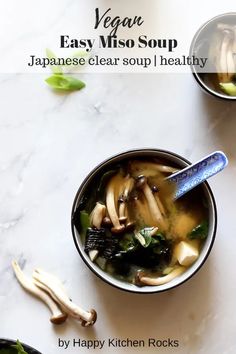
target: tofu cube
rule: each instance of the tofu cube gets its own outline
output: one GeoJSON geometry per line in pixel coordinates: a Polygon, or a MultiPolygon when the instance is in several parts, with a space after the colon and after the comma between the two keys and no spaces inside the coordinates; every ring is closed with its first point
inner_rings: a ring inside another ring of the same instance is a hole
{"type": "Polygon", "coordinates": [[[184,266],[189,266],[194,263],[199,256],[199,246],[197,242],[191,241],[181,241],[175,248],[174,255],[177,259],[179,263],[180,264],[184,266]]]}

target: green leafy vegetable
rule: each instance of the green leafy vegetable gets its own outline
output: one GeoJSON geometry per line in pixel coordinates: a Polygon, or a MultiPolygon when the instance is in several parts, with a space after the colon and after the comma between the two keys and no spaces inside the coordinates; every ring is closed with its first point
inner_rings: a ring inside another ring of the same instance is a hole
{"type": "Polygon", "coordinates": [[[90,221],[89,214],[85,211],[80,211],[80,231],[82,240],[84,241],[86,234],[87,230],[90,226],[90,221]]]}
{"type": "Polygon", "coordinates": [[[122,251],[125,252],[129,252],[134,251],[137,247],[138,245],[136,239],[134,238],[134,234],[130,233],[129,234],[125,234],[119,243],[119,247],[120,246],[122,251]]]}
{"type": "Polygon", "coordinates": [[[27,354],[27,351],[26,353],[23,347],[19,341],[20,340],[17,340],[16,345],[13,345],[11,346],[17,350],[17,354],[27,354]]]}
{"type": "Polygon", "coordinates": [[[18,339],[15,345],[11,345],[10,347],[6,348],[0,349],[0,354],[29,354],[26,352],[25,351],[23,347],[19,341],[18,339]]]}
{"type": "Polygon", "coordinates": [[[68,75],[58,74],[54,74],[45,80],[49,86],[51,86],[53,89],[61,91],[74,91],[79,90],[85,87],[85,83],[73,77],[68,75]]]}
{"type": "Polygon", "coordinates": [[[232,83],[234,82],[230,82],[228,83],[220,83],[220,86],[223,91],[230,96],[236,96],[236,84],[232,83]]]}
{"type": "Polygon", "coordinates": [[[147,227],[143,229],[136,233],[135,234],[136,239],[139,241],[142,246],[146,248],[147,247],[151,245],[155,245],[160,243],[161,240],[165,240],[164,234],[158,233],[155,235],[153,235],[153,233],[154,227],[147,227]]]}
{"type": "MultiPolygon", "coordinates": [[[[85,83],[71,76],[63,74],[63,65],[50,65],[51,70],[54,74],[45,80],[49,86],[56,90],[67,92],[76,91],[76,90],[80,90],[85,87],[85,83]]],[[[46,54],[49,60],[53,59],[56,61],[58,58],[51,50],[47,48],[46,50],[46,54]]],[[[72,58],[72,59],[79,56],[81,57],[84,56],[83,52],[79,51],[81,52],[76,52],[72,58]]]]}
{"type": "MultiPolygon", "coordinates": [[[[62,67],[59,65],[51,65],[50,67],[52,72],[55,74],[63,74],[62,67]]],[[[46,54],[49,60],[50,59],[58,59],[57,57],[51,50],[47,48],[46,50],[46,54]]]]}
{"type": "Polygon", "coordinates": [[[188,238],[191,239],[199,239],[203,240],[207,238],[208,232],[208,222],[206,221],[204,221],[196,227],[189,233],[188,238]]]}

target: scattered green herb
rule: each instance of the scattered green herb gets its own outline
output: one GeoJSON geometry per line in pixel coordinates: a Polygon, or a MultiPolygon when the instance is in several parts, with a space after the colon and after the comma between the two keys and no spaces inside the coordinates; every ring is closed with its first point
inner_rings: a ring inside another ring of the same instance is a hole
{"type": "Polygon", "coordinates": [[[56,90],[65,91],[72,91],[79,90],[85,87],[85,83],[71,76],[66,75],[62,74],[54,74],[45,80],[48,84],[50,86],[54,89],[56,90]]]}
{"type": "Polygon", "coordinates": [[[188,236],[189,239],[202,239],[200,240],[206,239],[206,238],[208,234],[208,222],[206,221],[204,221],[192,230],[188,236]]]}
{"type": "MultiPolygon", "coordinates": [[[[71,76],[67,75],[63,73],[63,66],[61,65],[50,65],[51,69],[53,73],[53,75],[46,79],[45,82],[55,90],[67,92],[70,92],[80,90],[85,87],[85,83],[71,76]]],[[[47,47],[46,52],[46,54],[49,59],[58,59],[56,55],[49,49],[47,47]]],[[[78,55],[78,51],[75,55],[76,58],[78,55]]]]}
{"type": "MultiPolygon", "coordinates": [[[[53,73],[56,74],[63,74],[62,67],[63,66],[57,65],[51,65],[50,67],[53,73]]],[[[58,59],[56,55],[49,49],[47,47],[46,51],[46,54],[49,59],[58,59]]]]}

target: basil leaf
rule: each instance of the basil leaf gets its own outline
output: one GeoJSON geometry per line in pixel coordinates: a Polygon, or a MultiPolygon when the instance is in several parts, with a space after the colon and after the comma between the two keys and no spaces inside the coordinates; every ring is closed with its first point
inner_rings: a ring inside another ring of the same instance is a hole
{"type": "MultiPolygon", "coordinates": [[[[63,74],[62,67],[59,65],[50,65],[50,67],[53,73],[56,74],[63,74]]],[[[46,50],[46,54],[49,60],[50,59],[58,59],[57,57],[51,50],[47,48],[46,50]]]]}
{"type": "Polygon", "coordinates": [[[50,86],[54,89],[62,91],[72,91],[79,90],[85,87],[85,83],[71,76],[65,75],[54,74],[45,80],[49,86],[50,86]]]}
{"type": "Polygon", "coordinates": [[[207,238],[208,232],[208,222],[206,221],[204,221],[196,227],[189,233],[188,238],[191,239],[200,239],[202,240],[207,238]]]}

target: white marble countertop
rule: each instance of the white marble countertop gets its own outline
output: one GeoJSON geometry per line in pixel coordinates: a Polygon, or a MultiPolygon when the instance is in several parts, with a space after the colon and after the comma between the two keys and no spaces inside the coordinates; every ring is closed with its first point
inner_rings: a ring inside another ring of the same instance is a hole
{"type": "MultiPolygon", "coordinates": [[[[236,104],[215,99],[202,93],[190,74],[163,75],[111,74],[107,75],[89,74],[82,76],[87,85],[84,90],[66,96],[54,93],[44,84],[44,74],[0,74],[1,113],[0,118],[0,284],[0,337],[17,338],[37,348],[45,354],[63,353],[65,349],[58,349],[58,340],[119,338],[144,339],[152,337],[159,339],[178,339],[181,345],[175,349],[133,348],[117,348],[90,350],[95,353],[144,353],[232,354],[236,352],[235,332],[236,326],[236,309],[235,305],[236,289],[235,263],[236,251],[235,200],[236,154],[235,143],[236,121],[235,112],[236,104]],[[171,291],[161,294],[140,296],[120,291],[104,283],[91,273],[78,255],[73,242],[70,227],[70,213],[74,196],[82,180],[96,164],[113,154],[137,147],[153,147],[174,151],[193,161],[215,150],[223,150],[229,157],[229,165],[225,171],[210,181],[218,206],[219,221],[216,241],[212,253],[203,268],[190,281],[171,291]],[[72,298],[84,308],[96,308],[99,318],[94,328],[83,328],[73,320],[55,328],[49,321],[49,311],[43,304],[24,292],[14,278],[10,264],[14,258],[20,261],[27,273],[38,266],[59,276],[64,282],[72,298]]],[[[232,6],[233,1],[217,2],[214,11],[206,4],[206,11],[209,16],[228,11],[227,2],[232,6]]],[[[70,347],[66,353],[88,353],[87,349],[70,347]]]]}

